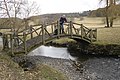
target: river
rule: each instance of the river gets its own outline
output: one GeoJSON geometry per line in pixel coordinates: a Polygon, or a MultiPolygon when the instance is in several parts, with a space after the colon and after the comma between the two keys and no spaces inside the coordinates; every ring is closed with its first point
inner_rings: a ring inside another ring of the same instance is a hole
{"type": "Polygon", "coordinates": [[[75,60],[76,58],[71,56],[69,52],[68,53],[67,48],[62,48],[50,46],[45,46],[43,45],[39,47],[29,53],[28,56],[42,56],[55,58],[68,59],[75,60]]]}
{"type": "Polygon", "coordinates": [[[3,45],[2,41],[3,43],[2,38],[0,35],[0,46],[4,46],[3,45]]]}
{"type": "MultiPolygon", "coordinates": [[[[43,46],[43,45],[39,47],[28,54],[32,60],[30,60],[36,62],[38,61],[40,63],[44,63],[44,64],[49,66],[65,74],[69,79],[70,80],[120,80],[120,58],[108,57],[94,57],[90,58],[83,62],[80,62],[80,65],[83,67],[78,66],[77,67],[72,64],[75,64],[69,60],[67,59],[75,59],[74,57],[70,56],[69,51],[68,53],[67,48],[60,48],[49,46],[43,46]],[[47,56],[46,58],[41,56],[47,56]],[[80,69],[81,70],[76,70],[79,69],[78,67],[80,67],[80,69]],[[48,57],[52,57],[53,58],[48,58],[48,57]],[[58,59],[61,58],[63,59],[58,59]]],[[[89,55],[88,57],[90,57],[89,55]]],[[[82,58],[84,58],[83,56],[82,58]]]]}
{"type": "Polygon", "coordinates": [[[1,35],[0,37],[0,52],[2,50],[3,46],[3,41],[1,35]]]}
{"type": "MultiPolygon", "coordinates": [[[[77,59],[76,57],[72,57],[68,51],[67,52],[67,48],[62,48],[50,46],[45,46],[43,45],[39,47],[29,53],[28,56],[23,57],[23,56],[19,58],[20,57],[15,57],[14,61],[15,60],[17,62],[21,61],[22,58],[24,61],[24,58],[29,60],[34,63],[34,62],[40,64],[42,63],[51,67],[65,74],[69,79],[70,80],[120,80],[120,58],[106,57],[94,57],[87,59],[85,57],[81,57],[81,59],[85,59],[87,61],[81,62],[80,61],[80,65],[84,66],[81,68],[80,66],[80,70],[77,70],[77,69],[79,66],[76,67],[74,64],[74,62],[69,59],[75,60],[77,59]],[[43,57],[44,56],[46,57],[43,57]]],[[[2,39],[0,36],[0,46],[2,46],[2,39]]],[[[88,57],[90,57],[89,55],[88,57]]]]}

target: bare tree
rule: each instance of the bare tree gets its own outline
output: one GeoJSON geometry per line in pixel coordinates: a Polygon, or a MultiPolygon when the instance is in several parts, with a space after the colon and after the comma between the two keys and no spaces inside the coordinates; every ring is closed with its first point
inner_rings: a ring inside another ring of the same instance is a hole
{"type": "Polygon", "coordinates": [[[106,15],[106,20],[107,26],[105,27],[112,27],[113,25],[113,21],[116,17],[117,15],[116,14],[117,12],[115,7],[116,3],[116,2],[120,1],[120,0],[100,0],[100,2],[103,1],[107,2],[106,3],[106,11],[105,9],[106,13],[105,11],[106,15]]]}
{"type": "Polygon", "coordinates": [[[9,18],[6,20],[10,20],[8,21],[10,22],[12,31],[19,31],[15,29],[17,28],[16,27],[19,29],[18,27],[22,26],[24,25],[22,24],[28,21],[25,21],[28,19],[24,19],[22,18],[27,18],[32,15],[39,14],[40,10],[39,11],[39,6],[36,6],[38,5],[34,2],[29,2],[26,0],[0,0],[0,17],[3,18],[9,18]],[[21,24],[19,25],[17,24],[21,22],[19,22],[21,18],[22,22],[24,22],[21,24]]]}

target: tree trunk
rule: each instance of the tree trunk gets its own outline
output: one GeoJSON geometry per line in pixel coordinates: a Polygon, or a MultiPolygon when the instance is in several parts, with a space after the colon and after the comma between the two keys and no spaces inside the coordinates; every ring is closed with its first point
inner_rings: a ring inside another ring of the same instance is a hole
{"type": "Polygon", "coordinates": [[[106,0],[107,8],[109,6],[109,2],[110,1],[106,0]]]}
{"type": "Polygon", "coordinates": [[[110,20],[110,27],[113,27],[113,16],[110,20]]]}
{"type": "Polygon", "coordinates": [[[107,26],[104,26],[108,28],[110,27],[109,24],[109,19],[107,15],[106,16],[106,22],[107,26]]]}
{"type": "Polygon", "coordinates": [[[108,0],[110,1],[110,5],[111,5],[115,2],[112,0],[108,0]]]}
{"type": "Polygon", "coordinates": [[[114,5],[116,5],[116,0],[114,0],[114,5]]]}
{"type": "Polygon", "coordinates": [[[104,27],[110,28],[109,27],[109,22],[108,11],[108,5],[106,8],[106,22],[107,26],[104,27]]]}

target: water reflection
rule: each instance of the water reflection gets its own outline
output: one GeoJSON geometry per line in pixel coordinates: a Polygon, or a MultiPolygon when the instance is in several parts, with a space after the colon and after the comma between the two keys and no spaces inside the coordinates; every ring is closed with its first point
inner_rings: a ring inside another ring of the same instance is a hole
{"type": "Polygon", "coordinates": [[[43,56],[55,58],[69,59],[75,60],[75,57],[72,57],[67,50],[67,48],[60,48],[49,46],[45,46],[43,45],[39,47],[28,54],[28,56],[43,56]]]}

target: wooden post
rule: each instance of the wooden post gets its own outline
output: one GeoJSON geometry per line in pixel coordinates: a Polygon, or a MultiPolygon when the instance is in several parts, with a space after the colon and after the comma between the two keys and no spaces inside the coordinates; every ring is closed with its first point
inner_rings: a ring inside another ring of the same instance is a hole
{"type": "Polygon", "coordinates": [[[7,34],[3,34],[3,50],[7,50],[9,48],[8,39],[8,35],[7,34]]]}
{"type": "Polygon", "coordinates": [[[24,48],[25,54],[27,54],[27,50],[26,39],[27,35],[26,37],[26,32],[23,32],[23,36],[24,44],[24,48]]]}
{"type": "Polygon", "coordinates": [[[19,46],[19,43],[18,34],[19,33],[15,32],[11,35],[13,35],[14,41],[14,45],[15,47],[19,46]]]}
{"type": "Polygon", "coordinates": [[[13,56],[14,54],[14,50],[13,39],[13,33],[11,33],[10,36],[10,42],[11,52],[13,56]]]}
{"type": "Polygon", "coordinates": [[[42,44],[44,44],[45,43],[44,38],[45,35],[44,30],[45,24],[43,24],[42,27],[42,44]]]}
{"type": "Polygon", "coordinates": [[[53,33],[54,33],[53,27],[55,26],[51,25],[52,34],[53,33]]]}
{"type": "Polygon", "coordinates": [[[81,36],[82,40],[84,36],[83,28],[83,24],[81,24],[81,36]]]}
{"type": "Polygon", "coordinates": [[[59,34],[57,34],[59,39],[60,35],[60,25],[58,20],[57,22],[57,27],[58,31],[57,29],[58,33],[59,34]]]}
{"type": "Polygon", "coordinates": [[[71,20],[70,23],[70,32],[71,38],[73,34],[72,29],[73,24],[71,20]]]}
{"type": "Polygon", "coordinates": [[[93,37],[93,31],[94,30],[90,29],[90,40],[92,43],[93,39],[92,41],[93,37]]]}
{"type": "Polygon", "coordinates": [[[19,46],[20,42],[18,36],[18,32],[16,36],[17,38],[17,46],[19,46]]]}
{"type": "Polygon", "coordinates": [[[30,26],[30,28],[31,40],[33,37],[32,30],[32,26],[30,26]]]}
{"type": "MultiPolygon", "coordinates": [[[[44,22],[44,29],[47,30],[47,27],[44,22]]],[[[45,30],[44,32],[45,36],[47,33],[45,30]]]]}
{"type": "Polygon", "coordinates": [[[72,25],[68,24],[68,34],[70,34],[70,26],[72,25]]]}
{"type": "Polygon", "coordinates": [[[27,30],[28,26],[28,22],[26,18],[24,18],[25,26],[25,30],[27,30]]]}
{"type": "Polygon", "coordinates": [[[97,42],[97,29],[95,29],[95,36],[97,42]]]}
{"type": "Polygon", "coordinates": [[[4,33],[2,38],[3,40],[3,50],[5,50],[5,34],[4,33]]]}

